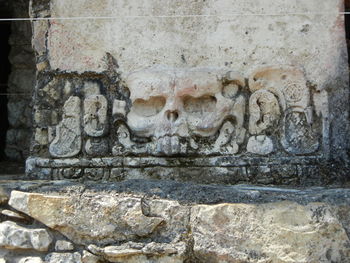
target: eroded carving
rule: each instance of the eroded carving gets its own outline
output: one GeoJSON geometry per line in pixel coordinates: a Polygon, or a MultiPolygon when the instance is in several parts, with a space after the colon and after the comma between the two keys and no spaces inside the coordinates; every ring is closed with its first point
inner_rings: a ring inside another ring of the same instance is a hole
{"type": "MultiPolygon", "coordinates": [[[[203,137],[211,137],[218,133],[225,120],[231,120],[237,128],[231,129],[231,133],[242,134],[244,118],[245,100],[239,93],[239,87],[244,86],[244,79],[233,73],[227,73],[228,77],[217,71],[202,69],[182,70],[178,69],[168,70],[151,70],[136,72],[130,75],[127,80],[127,84],[130,90],[130,97],[132,104],[130,111],[127,116],[127,123],[133,133],[137,136],[151,138],[155,145],[156,154],[174,155],[186,151],[187,147],[193,145],[193,142],[189,144],[190,138],[194,136],[203,137]]],[[[236,142],[233,142],[232,154],[237,152],[236,142]]],[[[213,150],[218,151],[220,143],[216,143],[213,150]]],[[[236,135],[229,134],[228,138],[235,138],[236,135]]]]}
{"type": "Polygon", "coordinates": [[[63,107],[63,112],[62,121],[56,127],[56,136],[50,145],[49,149],[50,153],[53,157],[72,157],[78,154],[81,150],[81,125],[80,121],[81,109],[81,101],[79,97],[75,96],[71,96],[65,103],[63,107]]]}
{"type": "Polygon", "coordinates": [[[247,145],[247,151],[254,154],[265,155],[267,155],[273,152],[274,148],[272,140],[267,136],[265,135],[259,135],[257,136],[253,136],[249,138],[247,145]]]}
{"type": "Polygon", "coordinates": [[[106,98],[102,95],[91,95],[84,100],[84,130],[87,135],[94,137],[98,137],[102,136],[106,133],[107,127],[107,102],[106,98]]]}
{"type": "Polygon", "coordinates": [[[315,152],[319,146],[318,137],[312,126],[312,110],[310,102],[310,91],[306,84],[306,80],[302,71],[296,68],[284,66],[282,67],[267,67],[254,72],[249,79],[249,87],[253,94],[251,98],[250,111],[250,129],[251,133],[256,135],[265,132],[267,128],[273,126],[278,120],[281,121],[280,127],[281,144],[287,152],[294,154],[303,154],[315,152]],[[279,118],[279,111],[275,97],[278,99],[278,103],[282,109],[283,115],[279,118]],[[261,101],[264,104],[260,105],[261,101]],[[261,121],[259,122],[259,116],[261,121]]]}
{"type": "Polygon", "coordinates": [[[278,101],[274,94],[264,89],[255,92],[251,95],[249,103],[249,112],[250,116],[249,123],[249,132],[255,135],[259,134],[271,127],[276,127],[280,116],[280,109],[278,101]]]}
{"type": "Polygon", "coordinates": [[[52,157],[71,157],[80,153],[82,140],[81,127],[84,127],[84,149],[82,156],[92,157],[119,156],[135,156],[139,157],[154,156],[216,156],[225,155],[230,156],[249,153],[248,158],[254,155],[267,155],[284,152],[284,155],[307,154],[315,152],[319,149],[319,141],[323,135],[323,144],[329,133],[327,91],[312,91],[307,87],[305,76],[301,70],[288,66],[266,67],[254,72],[247,81],[236,72],[231,71],[227,72],[220,69],[179,69],[160,67],[134,72],[125,79],[125,87],[121,87],[117,94],[99,95],[107,91],[100,81],[87,81],[82,88],[77,89],[75,85],[70,88],[72,96],[65,102],[61,123],[56,127],[56,132],[50,127],[46,130],[52,157]],[[84,111],[81,119],[80,98],[84,99],[84,111]],[[246,103],[249,98],[249,115],[246,109],[246,103]],[[247,136],[245,127],[249,127],[249,137],[247,136]],[[244,119],[248,114],[249,123],[244,119]]]}

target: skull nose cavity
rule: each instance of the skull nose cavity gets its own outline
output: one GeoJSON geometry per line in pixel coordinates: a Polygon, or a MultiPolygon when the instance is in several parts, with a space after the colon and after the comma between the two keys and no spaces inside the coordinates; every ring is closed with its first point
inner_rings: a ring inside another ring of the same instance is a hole
{"type": "Polygon", "coordinates": [[[174,122],[178,119],[179,115],[178,111],[167,111],[166,113],[166,117],[170,122],[174,122]]]}

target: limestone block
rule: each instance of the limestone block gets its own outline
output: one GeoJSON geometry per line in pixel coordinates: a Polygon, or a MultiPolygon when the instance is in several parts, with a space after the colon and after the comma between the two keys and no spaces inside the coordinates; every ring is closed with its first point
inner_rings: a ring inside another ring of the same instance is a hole
{"type": "Polygon", "coordinates": [[[90,251],[83,250],[82,255],[82,263],[99,263],[100,257],[97,256],[89,252],[90,251]]]}
{"type": "Polygon", "coordinates": [[[102,136],[106,133],[107,129],[107,111],[108,107],[106,98],[102,95],[92,95],[84,99],[84,130],[87,135],[94,137],[98,137],[102,136]]]}
{"type": "Polygon", "coordinates": [[[80,152],[82,143],[81,140],[80,114],[81,111],[80,106],[80,101],[79,97],[71,96],[65,103],[63,107],[63,113],[62,120],[56,128],[56,136],[50,145],[49,150],[51,155],[55,157],[71,157],[76,155],[80,152]]]}
{"type": "Polygon", "coordinates": [[[184,256],[186,248],[185,243],[181,242],[175,244],[157,243],[153,242],[146,244],[129,242],[123,244],[119,246],[109,246],[102,248],[97,247],[93,245],[89,245],[89,250],[95,254],[100,255],[104,258],[111,262],[120,263],[118,262],[131,263],[136,263],[140,262],[147,263],[165,263],[167,262],[180,263],[184,262],[184,256]]]}
{"type": "Polygon", "coordinates": [[[0,246],[9,249],[32,249],[40,251],[47,251],[49,247],[52,242],[52,239],[49,233],[44,229],[28,229],[20,226],[13,222],[9,221],[4,222],[0,223],[0,246]]]}
{"type": "Polygon", "coordinates": [[[272,140],[267,136],[263,135],[259,135],[257,136],[253,136],[249,138],[247,145],[247,151],[255,154],[264,155],[271,154],[269,153],[273,152],[274,148],[272,140]]]}
{"type": "Polygon", "coordinates": [[[73,253],[52,253],[48,254],[45,258],[45,263],[82,263],[81,259],[81,255],[77,252],[73,253]]]}
{"type": "Polygon", "coordinates": [[[162,227],[162,231],[158,232],[158,239],[161,240],[163,238],[167,240],[181,240],[182,237],[187,235],[188,231],[187,227],[189,223],[190,215],[190,207],[181,205],[178,201],[168,200],[147,200],[145,197],[142,202],[143,212],[146,215],[151,215],[159,217],[164,218],[166,224],[162,227]]]}
{"type": "Polygon", "coordinates": [[[143,213],[140,198],[118,197],[104,195],[90,196],[53,196],[15,191],[12,191],[9,204],[16,209],[30,216],[48,226],[60,232],[70,240],[77,244],[103,244],[113,242],[123,241],[140,237],[146,237],[153,233],[158,226],[165,220],[161,217],[147,216],[143,213]]]}
{"type": "Polygon", "coordinates": [[[194,242],[194,253],[197,258],[205,261],[216,262],[293,262],[297,263],[308,262],[347,262],[350,257],[349,239],[341,223],[334,215],[331,208],[323,203],[311,203],[305,206],[289,202],[282,202],[256,205],[252,204],[240,204],[200,205],[192,207],[191,220],[194,242]]]}
{"type": "Polygon", "coordinates": [[[21,259],[17,262],[20,263],[44,263],[44,261],[39,257],[26,257],[21,259]]]}
{"type": "Polygon", "coordinates": [[[72,250],[74,249],[74,245],[70,242],[65,240],[57,240],[55,244],[55,250],[58,251],[67,251],[72,250]]]}

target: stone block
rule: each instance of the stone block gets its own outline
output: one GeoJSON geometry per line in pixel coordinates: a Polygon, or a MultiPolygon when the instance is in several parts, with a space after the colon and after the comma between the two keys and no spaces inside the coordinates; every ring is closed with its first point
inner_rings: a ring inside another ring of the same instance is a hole
{"type": "Polygon", "coordinates": [[[201,205],[193,207],[191,213],[191,225],[194,241],[194,256],[200,260],[206,262],[236,262],[240,261],[249,262],[332,262],[347,262],[350,256],[349,239],[340,221],[333,215],[331,206],[321,203],[311,203],[305,206],[287,202],[257,205],[251,204],[222,204],[211,206],[201,205]],[[334,238],[329,238],[330,234],[334,238]]]}
{"type": "Polygon", "coordinates": [[[52,242],[52,238],[46,229],[30,229],[22,227],[13,222],[9,221],[4,222],[0,223],[0,247],[11,249],[31,249],[39,251],[47,251],[52,242]]]}
{"type": "Polygon", "coordinates": [[[58,251],[67,251],[74,250],[74,246],[71,242],[64,240],[57,240],[55,244],[55,250],[58,251]]]}
{"type": "Polygon", "coordinates": [[[115,198],[111,196],[84,196],[80,197],[58,196],[48,196],[40,194],[33,194],[16,191],[12,191],[9,203],[12,207],[24,213],[41,222],[51,228],[58,231],[77,244],[103,244],[131,239],[138,237],[146,237],[152,234],[155,230],[164,220],[162,217],[144,215],[142,211],[142,206],[140,198],[115,198]]]}

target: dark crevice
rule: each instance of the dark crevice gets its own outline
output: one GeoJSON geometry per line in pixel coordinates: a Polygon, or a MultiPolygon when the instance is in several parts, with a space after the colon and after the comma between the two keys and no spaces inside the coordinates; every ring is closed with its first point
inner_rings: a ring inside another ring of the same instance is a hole
{"type": "MultiPolygon", "coordinates": [[[[346,38],[347,44],[348,54],[350,54],[350,15],[345,15],[345,22],[346,38]]],[[[345,12],[350,12],[350,0],[345,0],[345,12]]],[[[350,56],[348,56],[348,61],[349,65],[350,65],[350,56]]]]}
{"type": "MultiPolygon", "coordinates": [[[[6,159],[5,155],[6,137],[7,130],[9,126],[8,119],[8,115],[7,106],[8,100],[6,94],[8,90],[8,85],[7,87],[8,80],[11,70],[11,65],[8,58],[10,51],[10,46],[8,42],[11,32],[11,22],[7,21],[0,21],[0,161],[6,159]]],[[[0,1],[0,18],[6,18],[11,17],[11,12],[7,1],[4,2],[0,1]]]]}

